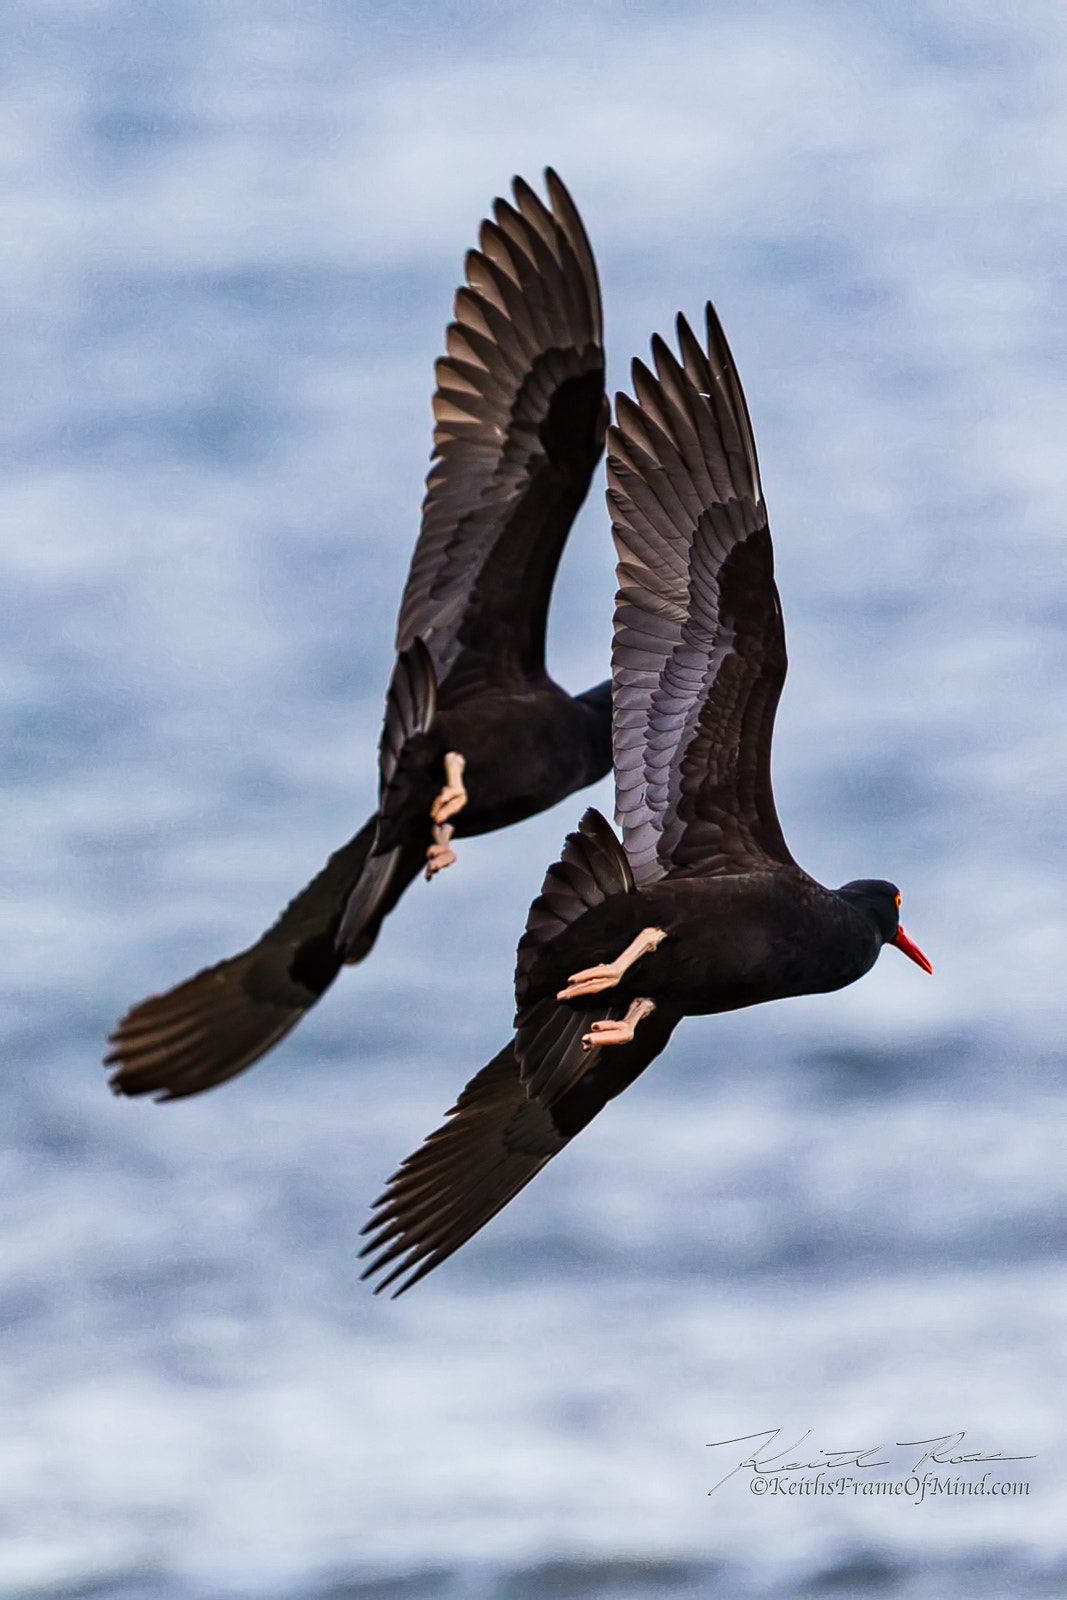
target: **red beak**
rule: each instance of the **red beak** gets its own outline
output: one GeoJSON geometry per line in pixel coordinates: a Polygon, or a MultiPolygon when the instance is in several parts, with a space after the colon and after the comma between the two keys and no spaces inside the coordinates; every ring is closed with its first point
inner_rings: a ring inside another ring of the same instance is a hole
{"type": "Polygon", "coordinates": [[[903,929],[898,927],[898,931],[896,935],[890,942],[929,974],[933,973],[932,965],[923,952],[908,938],[903,929]]]}

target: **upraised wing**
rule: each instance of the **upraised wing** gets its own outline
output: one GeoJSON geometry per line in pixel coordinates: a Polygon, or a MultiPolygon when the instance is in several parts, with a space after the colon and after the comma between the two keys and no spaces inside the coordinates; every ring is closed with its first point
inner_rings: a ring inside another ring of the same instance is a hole
{"type": "Polygon", "coordinates": [[[609,431],[608,499],[619,562],[613,657],[613,731],[617,819],[638,885],[667,875],[747,871],[764,862],[793,864],[776,814],[769,771],[773,722],[787,667],[781,607],[773,576],[773,555],[751,424],[733,359],[713,306],[707,305],[707,353],[681,316],[678,320],[680,362],[658,336],[652,342],[656,374],[637,361],[632,369],[637,404],[622,394],[617,398],[617,423],[609,431]]]}
{"type": "Polygon", "coordinates": [[[447,355],[437,362],[434,445],[420,532],[399,616],[397,650],[404,650],[419,636],[427,643],[445,697],[462,682],[501,684],[526,680],[543,672],[545,624],[550,593],[562,549],[602,451],[607,418],[600,295],[593,254],[574,203],[551,168],[545,174],[550,210],[521,178],[513,179],[514,206],[499,198],[466,262],[467,285],[456,292],[455,320],[447,330],[447,355]]]}

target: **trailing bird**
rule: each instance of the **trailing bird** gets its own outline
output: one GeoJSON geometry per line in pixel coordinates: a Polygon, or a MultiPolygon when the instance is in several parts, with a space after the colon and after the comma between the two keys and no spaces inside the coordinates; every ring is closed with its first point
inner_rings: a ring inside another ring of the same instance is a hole
{"type": "Polygon", "coordinates": [[[611,763],[610,681],[572,697],[549,677],[545,663],[546,613],[561,552],[603,450],[607,421],[600,293],[593,255],[578,211],[553,170],[545,171],[548,205],[518,176],[513,183],[514,205],[499,199],[466,260],[466,284],[458,289],[444,357],[437,362],[433,446],[419,535],[402,601],[379,755],[379,807],[254,946],[127,1011],[109,1040],[114,1092],[173,1100],[203,1091],[238,1075],[286,1035],[325,992],[344,964],[361,962],[373,946],[383,920],[421,870],[429,878],[455,860],[451,837],[483,834],[534,815],[608,773],[611,763]]]}
{"type": "Polygon", "coordinates": [[[378,1291],[402,1277],[400,1294],[469,1239],[663,1050],[681,1017],[728,1011],[786,997],[839,989],[864,975],[889,943],[930,973],[930,962],[899,926],[900,893],[891,882],[863,879],[827,890],[796,864],[783,837],[771,786],[771,732],[788,662],[768,524],[748,409],[727,340],[709,303],[706,350],[679,316],[677,358],[658,335],[652,342],[654,372],[638,360],[633,367],[634,400],[619,394],[608,440],[608,500],[619,561],[613,649],[613,731],[617,834],[600,814],[589,809],[546,876],[517,951],[515,1036],[467,1086],[447,1120],[393,1175],[366,1228],[367,1278],[379,1273],[378,1291]]]}

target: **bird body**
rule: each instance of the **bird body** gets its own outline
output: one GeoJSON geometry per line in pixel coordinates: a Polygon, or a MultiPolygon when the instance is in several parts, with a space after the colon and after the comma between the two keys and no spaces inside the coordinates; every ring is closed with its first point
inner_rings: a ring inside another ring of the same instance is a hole
{"type": "Polygon", "coordinates": [[[599,813],[589,810],[546,875],[518,947],[514,1039],[466,1086],[447,1122],[402,1164],[375,1205],[364,1252],[379,1290],[401,1278],[400,1294],[470,1238],[662,1051],[683,1016],[724,1012],[787,997],[837,990],[866,974],[888,942],[930,972],[930,964],[899,926],[900,892],[883,880],[857,880],[836,890],[825,889],[796,864],[786,844],[773,800],[770,760],[774,717],[787,670],[784,628],[751,422],[733,359],[714,309],[708,305],[705,348],[679,317],[677,357],[659,337],[653,338],[654,373],[638,361],[632,367],[636,400],[620,394],[608,443],[608,500],[619,561],[613,656],[613,758],[620,839],[599,813]]]}
{"type": "MultiPolygon", "coordinates": [[[[520,972],[516,991],[520,1007],[560,993],[576,969],[610,962],[644,926],[663,929],[666,939],[631,966],[609,993],[619,1005],[644,996],[662,1002],[685,1015],[707,1015],[807,993],[833,991],[854,982],[873,966],[882,944],[880,933],[861,908],[824,888],[798,869],[770,867],[742,875],[670,877],[632,893],[611,897],[571,925],[543,951],[529,973],[520,972]]],[[[602,993],[567,1000],[574,1010],[602,1007],[602,993]]]]}
{"type": "Polygon", "coordinates": [[[457,838],[478,836],[529,818],[605,775],[610,769],[610,683],[573,697],[544,675],[541,681],[513,689],[486,690],[471,700],[439,707],[432,729],[407,742],[393,783],[399,802],[379,836],[383,850],[403,841],[420,847],[415,872],[423,866],[431,829],[430,809],[441,784],[445,754],[460,750],[466,759],[463,779],[470,798],[453,819],[457,838]],[[502,762],[501,751],[508,751],[511,759],[502,762]]]}
{"type": "Polygon", "coordinates": [[[333,982],[342,966],[366,958],[384,920],[420,871],[430,876],[456,858],[448,840],[492,831],[536,814],[610,771],[611,683],[573,697],[549,678],[545,663],[546,617],[560,556],[603,449],[607,421],[600,293],[593,256],[578,213],[560,178],[548,170],[548,206],[519,178],[513,182],[515,205],[499,199],[469,254],[433,396],[434,444],[419,535],[401,605],[380,751],[378,808],[254,946],[131,1008],[110,1038],[111,1084],[116,1093],[174,1099],[201,1092],[240,1073],[286,1035],[333,982]]]}

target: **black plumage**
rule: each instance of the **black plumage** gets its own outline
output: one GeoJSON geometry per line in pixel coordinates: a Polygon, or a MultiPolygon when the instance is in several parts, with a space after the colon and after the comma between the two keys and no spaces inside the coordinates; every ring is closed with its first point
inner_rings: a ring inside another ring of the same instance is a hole
{"type": "Polygon", "coordinates": [[[610,683],[573,697],[552,681],[545,668],[545,627],[553,580],[566,539],[602,451],[607,420],[600,294],[592,252],[575,206],[557,175],[546,171],[548,206],[519,178],[514,179],[514,205],[498,199],[467,262],[433,396],[434,446],[418,540],[400,610],[396,662],[387,698],[379,762],[379,808],[253,947],[130,1009],[110,1038],[111,1085],[116,1092],[173,1099],[200,1092],[236,1075],[284,1037],[332,983],[342,964],[362,961],[374,943],[383,920],[421,869],[434,870],[452,858],[448,837],[486,833],[542,811],[610,771],[610,683]]]}
{"type": "Polygon", "coordinates": [[[392,1178],[368,1228],[369,1276],[389,1268],[378,1288],[407,1275],[398,1293],[458,1248],[663,1049],[681,1016],[727,1011],[783,997],[839,989],[869,971],[884,944],[893,943],[929,971],[929,963],[898,926],[899,892],[887,881],[862,880],[828,891],[797,866],[786,845],[774,805],[770,767],[773,722],[786,671],[785,639],[753,435],[744,396],[718,318],[708,305],[706,351],[679,318],[679,358],[658,337],[653,341],[654,371],[634,363],[635,401],[620,395],[609,439],[609,502],[619,560],[613,660],[614,760],[620,841],[600,814],[590,810],[547,875],[517,952],[515,1038],[467,1088],[446,1124],[392,1178]]]}

